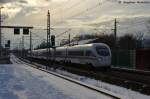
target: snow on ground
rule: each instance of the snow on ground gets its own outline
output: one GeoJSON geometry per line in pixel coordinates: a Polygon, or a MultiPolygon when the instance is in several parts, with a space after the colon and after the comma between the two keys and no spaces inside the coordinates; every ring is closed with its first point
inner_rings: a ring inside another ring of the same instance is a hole
{"type": "Polygon", "coordinates": [[[81,76],[67,72],[68,71],[56,70],[56,72],[66,76],[68,76],[74,79],[79,80],[86,83],[91,84],[93,85],[104,89],[115,93],[118,94],[122,95],[123,96],[127,97],[127,99],[150,99],[150,96],[145,95],[138,92],[133,91],[129,89],[125,88],[110,84],[103,82],[99,80],[92,79],[87,77],[81,76]]]}
{"type": "MultiPolygon", "coordinates": [[[[95,92],[88,91],[87,89],[81,87],[70,83],[61,79],[56,78],[58,77],[51,76],[51,75],[38,70],[28,66],[24,65],[16,60],[15,57],[12,57],[13,65],[0,65],[0,99],[108,99],[108,97],[106,98],[100,95],[95,92]]],[[[52,70],[56,72],[84,82],[90,84],[94,85],[98,87],[102,88],[127,97],[126,99],[150,99],[150,96],[144,95],[140,93],[133,91],[129,89],[124,88],[106,83],[102,82],[103,81],[96,80],[86,77],[77,75],[60,70],[52,70]]]]}
{"type": "Polygon", "coordinates": [[[112,99],[109,97],[104,95],[97,92],[93,91],[81,86],[70,82],[60,78],[54,76],[44,72],[28,66],[17,62],[18,63],[16,63],[9,65],[0,65],[0,99],[112,99]]]}

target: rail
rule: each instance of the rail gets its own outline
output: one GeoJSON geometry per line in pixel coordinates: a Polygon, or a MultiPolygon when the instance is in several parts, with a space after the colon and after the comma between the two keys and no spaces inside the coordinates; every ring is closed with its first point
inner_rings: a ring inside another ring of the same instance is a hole
{"type": "Polygon", "coordinates": [[[130,73],[138,74],[148,76],[150,76],[150,71],[139,70],[135,69],[131,69],[123,68],[115,67],[111,67],[111,70],[116,71],[120,71],[130,73]]]}

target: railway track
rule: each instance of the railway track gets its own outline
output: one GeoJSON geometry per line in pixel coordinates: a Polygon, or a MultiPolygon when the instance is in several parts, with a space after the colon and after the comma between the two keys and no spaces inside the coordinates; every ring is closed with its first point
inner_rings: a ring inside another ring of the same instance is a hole
{"type": "Polygon", "coordinates": [[[150,81],[150,77],[140,76],[131,74],[120,72],[111,72],[113,71],[105,72],[97,72],[89,71],[81,70],[74,68],[68,68],[68,67],[64,69],[70,72],[85,76],[90,77],[95,79],[104,81],[105,82],[117,85],[130,89],[137,91],[141,93],[143,93],[149,95],[150,95],[150,87],[149,83],[150,81]]]}
{"type": "Polygon", "coordinates": [[[146,76],[150,76],[150,71],[139,70],[133,69],[122,68],[116,67],[112,67],[111,70],[114,71],[118,71],[130,73],[134,74],[138,74],[146,76]]]}
{"type": "Polygon", "coordinates": [[[139,82],[143,84],[143,87],[145,83],[145,85],[149,85],[150,83],[150,77],[149,72],[134,70],[127,69],[115,68],[111,68],[111,72],[110,70],[111,75],[116,75],[114,76],[119,77],[120,76],[130,80],[134,80],[135,82],[139,82]]]}
{"type": "Polygon", "coordinates": [[[129,73],[128,71],[124,69],[125,70],[113,69],[115,68],[108,70],[110,71],[104,72],[100,71],[86,70],[81,69],[70,66],[64,66],[56,64],[53,65],[55,65],[54,68],[57,68],[58,67],[67,71],[77,74],[84,76],[90,77],[98,80],[102,80],[102,81],[117,85],[128,88],[129,89],[131,89],[139,92],[142,93],[149,95],[150,95],[150,77],[148,73],[145,74],[145,73],[134,71],[133,73],[130,69],[129,73]]]}
{"type": "Polygon", "coordinates": [[[25,64],[34,68],[38,69],[42,71],[50,74],[58,77],[66,80],[79,85],[87,88],[94,91],[98,92],[107,96],[111,97],[111,99],[123,99],[123,96],[110,92],[100,88],[87,84],[77,80],[73,79],[72,78],[61,75],[49,70],[47,70],[44,68],[42,68],[43,66],[39,64],[33,63],[31,64],[29,61],[21,59],[22,60],[18,59],[14,61],[18,62],[16,63],[22,64],[20,63],[25,64]]]}

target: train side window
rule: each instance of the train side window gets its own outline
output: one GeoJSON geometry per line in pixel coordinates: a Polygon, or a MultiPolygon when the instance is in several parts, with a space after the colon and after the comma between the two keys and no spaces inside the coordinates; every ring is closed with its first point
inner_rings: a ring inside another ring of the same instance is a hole
{"type": "MultiPolygon", "coordinates": [[[[44,52],[43,55],[45,56],[49,55],[48,54],[47,52],[44,52]]],[[[49,53],[50,56],[52,54],[50,53],[49,53]]]]}
{"type": "Polygon", "coordinates": [[[84,54],[84,52],[82,51],[75,51],[75,56],[83,56],[84,54]]]}
{"type": "Polygon", "coordinates": [[[88,56],[90,56],[91,52],[92,51],[87,50],[85,55],[88,56]]]}
{"type": "Polygon", "coordinates": [[[87,50],[85,55],[87,56],[91,56],[95,57],[95,55],[91,52],[93,51],[87,50]]]}
{"type": "Polygon", "coordinates": [[[62,54],[62,52],[58,51],[56,53],[57,56],[61,56],[62,54]]]}
{"type": "Polygon", "coordinates": [[[69,56],[73,56],[73,51],[69,51],[68,54],[69,56]]]}
{"type": "Polygon", "coordinates": [[[83,56],[84,54],[84,52],[82,51],[70,51],[69,50],[68,55],[73,56],[83,56]]]}
{"type": "Polygon", "coordinates": [[[70,51],[68,52],[69,56],[76,56],[76,51],[70,51]]]}
{"type": "Polygon", "coordinates": [[[38,52],[36,52],[36,56],[38,56],[38,52]]]}
{"type": "Polygon", "coordinates": [[[52,55],[51,54],[51,50],[49,54],[47,51],[42,51],[44,52],[40,52],[42,56],[52,55]]]}

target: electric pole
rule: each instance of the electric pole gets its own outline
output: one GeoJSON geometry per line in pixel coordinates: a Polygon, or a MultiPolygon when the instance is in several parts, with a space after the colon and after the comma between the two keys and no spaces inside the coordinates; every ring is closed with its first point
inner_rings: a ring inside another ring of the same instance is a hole
{"type": "Polygon", "coordinates": [[[32,56],[32,32],[30,30],[30,56],[32,56]]]}
{"type": "Polygon", "coordinates": [[[115,17],[114,27],[113,31],[114,29],[114,49],[115,53],[114,55],[115,57],[114,56],[115,60],[115,65],[117,65],[118,61],[117,48],[117,23],[118,23],[116,18],[115,17]]]}
{"type": "Polygon", "coordinates": [[[22,56],[24,59],[24,36],[22,36],[22,56]]]}
{"type": "Polygon", "coordinates": [[[2,37],[1,24],[2,20],[1,15],[1,9],[5,7],[0,7],[0,58],[2,55],[2,37]]]}
{"type": "MultiPolygon", "coordinates": [[[[48,52],[47,56],[48,66],[50,62],[49,63],[50,59],[50,56],[51,52],[50,54],[51,42],[50,43],[51,39],[50,36],[51,38],[50,33],[50,13],[48,9],[47,20],[47,54],[48,52]]],[[[46,68],[47,70],[47,65],[46,68]]]]}
{"type": "Polygon", "coordinates": [[[114,27],[114,35],[115,43],[114,41],[115,44],[114,45],[116,51],[117,45],[117,23],[118,23],[116,19],[115,18],[114,27]]]}
{"type": "Polygon", "coordinates": [[[70,34],[69,32],[69,46],[71,46],[71,43],[70,45],[71,41],[70,34]]]}

